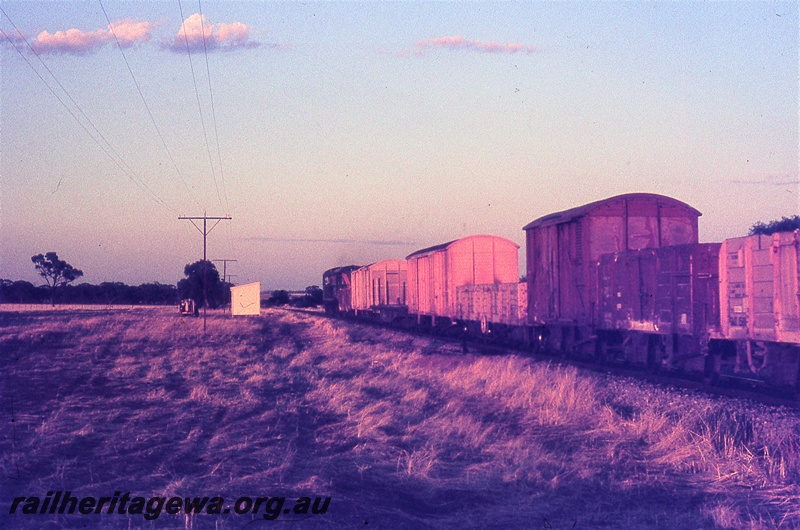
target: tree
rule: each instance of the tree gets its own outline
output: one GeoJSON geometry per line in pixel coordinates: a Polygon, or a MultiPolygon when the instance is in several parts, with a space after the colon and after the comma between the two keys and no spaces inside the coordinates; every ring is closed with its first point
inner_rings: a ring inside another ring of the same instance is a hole
{"type": "MultiPolygon", "coordinates": [[[[204,298],[203,291],[204,263],[203,259],[185,266],[184,271],[185,278],[179,281],[177,285],[178,294],[180,299],[185,299],[190,298],[194,300],[198,307],[203,307],[204,298]]],[[[205,273],[209,308],[216,308],[222,306],[230,301],[230,292],[226,284],[221,281],[219,273],[211,261],[205,260],[205,273]]]]}
{"type": "Polygon", "coordinates": [[[139,303],[145,304],[156,305],[176,304],[179,302],[175,285],[164,285],[156,282],[138,285],[138,291],[139,303]]]}
{"type": "Polygon", "coordinates": [[[59,259],[56,252],[49,252],[45,255],[39,254],[31,257],[37,271],[45,280],[50,288],[50,300],[54,306],[56,290],[59,286],[64,286],[82,276],[83,272],[64,261],[59,259]]]}
{"type": "Polygon", "coordinates": [[[792,231],[800,229],[800,215],[796,215],[791,217],[784,217],[780,220],[773,220],[768,223],[758,222],[751,227],[748,235],[754,235],[758,234],[769,235],[777,232],[792,231]]]}
{"type": "Polygon", "coordinates": [[[44,290],[50,290],[45,286],[38,287],[26,281],[14,281],[3,279],[0,282],[0,303],[41,303],[46,301],[50,294],[44,290]]]}
{"type": "Polygon", "coordinates": [[[288,291],[284,290],[274,290],[271,295],[267,300],[267,305],[274,306],[280,306],[288,304],[290,300],[290,296],[288,291]]]}
{"type": "Polygon", "coordinates": [[[307,286],[305,290],[305,295],[297,299],[293,304],[294,306],[302,308],[315,307],[323,303],[323,291],[319,286],[313,285],[311,286],[307,286]]]}

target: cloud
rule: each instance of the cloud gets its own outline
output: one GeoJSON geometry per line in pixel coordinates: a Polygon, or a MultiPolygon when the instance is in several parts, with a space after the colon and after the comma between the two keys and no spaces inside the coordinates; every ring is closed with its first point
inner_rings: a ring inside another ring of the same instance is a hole
{"type": "Polygon", "coordinates": [[[119,42],[122,47],[128,47],[132,46],[138,42],[146,42],[150,40],[152,30],[155,26],[155,23],[144,21],[135,21],[130,19],[126,19],[118,22],[112,22],[110,26],[119,42]]]}
{"type": "MultiPolygon", "coordinates": [[[[481,53],[498,54],[533,54],[542,51],[534,46],[518,43],[510,43],[506,44],[489,41],[470,40],[460,36],[446,36],[429,40],[417,41],[414,49],[408,49],[396,54],[398,56],[410,56],[408,55],[420,56],[424,55],[426,51],[433,49],[445,49],[454,51],[465,50],[481,53]]],[[[388,52],[382,51],[378,53],[386,53],[388,52]]]]}
{"type": "Polygon", "coordinates": [[[31,42],[31,46],[36,53],[58,53],[82,55],[92,52],[99,48],[115,41],[115,35],[121,47],[130,47],[138,43],[149,41],[155,24],[148,22],[127,19],[110,23],[109,29],[99,29],[90,33],[79,29],[69,29],[65,31],[58,31],[52,34],[47,31],[43,31],[31,42]]]}
{"type": "Polygon", "coordinates": [[[4,40],[8,42],[13,46],[25,46],[27,41],[27,37],[22,34],[18,33],[8,33],[0,29],[0,35],[4,40]]]}
{"type": "Polygon", "coordinates": [[[250,48],[259,46],[258,42],[250,41],[250,27],[240,22],[211,24],[207,22],[204,16],[198,13],[190,16],[184,21],[172,42],[165,46],[170,50],[178,53],[186,51],[188,45],[190,51],[231,50],[241,48],[250,48]]]}

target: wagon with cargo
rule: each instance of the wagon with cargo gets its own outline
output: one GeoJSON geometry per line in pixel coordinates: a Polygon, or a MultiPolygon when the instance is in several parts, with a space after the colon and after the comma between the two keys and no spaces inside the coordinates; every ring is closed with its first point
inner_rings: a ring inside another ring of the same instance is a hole
{"type": "Polygon", "coordinates": [[[720,325],[713,337],[712,361],[718,374],[725,377],[747,379],[778,387],[796,387],[800,381],[800,230],[727,239],[721,244],[719,273],[720,283],[720,325]]]}

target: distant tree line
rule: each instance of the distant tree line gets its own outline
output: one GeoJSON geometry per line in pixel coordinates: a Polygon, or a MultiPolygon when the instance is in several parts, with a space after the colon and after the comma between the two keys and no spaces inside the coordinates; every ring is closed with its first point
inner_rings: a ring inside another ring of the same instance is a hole
{"type": "Polygon", "coordinates": [[[319,286],[313,285],[307,287],[302,295],[298,295],[285,290],[277,290],[273,291],[268,299],[262,301],[262,307],[278,306],[289,305],[301,308],[316,307],[322,304],[323,296],[323,291],[319,286]]]}
{"type": "Polygon", "coordinates": [[[136,286],[129,286],[120,282],[106,282],[96,285],[86,283],[75,285],[69,285],[84,273],[58,257],[56,251],[32,256],[31,260],[37,272],[45,281],[46,285],[36,286],[29,282],[0,279],[0,303],[34,303],[101,304],[140,305],[167,305],[178,304],[177,286],[149,283],[136,286]]]}
{"type": "Polygon", "coordinates": [[[769,235],[778,232],[789,232],[800,229],[800,215],[796,215],[791,217],[784,217],[779,220],[774,220],[767,223],[757,222],[750,228],[749,235],[758,235],[756,234],[769,235]]]}
{"type": "Polygon", "coordinates": [[[98,285],[84,283],[76,285],[60,285],[53,299],[53,289],[50,285],[35,286],[31,283],[26,281],[13,281],[5,279],[0,279],[0,303],[51,303],[55,302],[67,304],[109,304],[132,305],[172,305],[177,304],[179,299],[176,286],[161,284],[157,282],[143,284],[136,286],[130,286],[120,282],[104,282],[98,285]]]}
{"type": "MultiPolygon", "coordinates": [[[[96,285],[86,283],[75,285],[69,285],[84,273],[59,258],[55,252],[35,255],[31,259],[37,271],[46,280],[46,285],[36,286],[29,282],[0,279],[0,303],[42,303],[132,305],[176,305],[183,299],[193,299],[198,307],[202,307],[207,299],[209,308],[219,308],[231,303],[230,287],[234,284],[222,281],[214,263],[201,260],[184,266],[184,278],[175,285],[167,285],[156,282],[132,286],[119,282],[106,282],[96,285]]],[[[298,307],[314,307],[322,303],[322,289],[315,285],[306,288],[304,294],[299,296],[284,290],[276,290],[262,305],[278,306],[288,304],[298,307]]]]}

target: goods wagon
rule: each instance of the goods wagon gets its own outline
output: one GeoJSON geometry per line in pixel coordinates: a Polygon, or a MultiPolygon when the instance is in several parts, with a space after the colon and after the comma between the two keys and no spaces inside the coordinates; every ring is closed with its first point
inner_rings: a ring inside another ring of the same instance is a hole
{"type": "Polygon", "coordinates": [[[488,284],[517,284],[519,272],[518,267],[518,244],[501,237],[489,235],[474,235],[417,251],[407,256],[408,291],[407,296],[409,314],[416,315],[419,321],[436,325],[438,319],[449,324],[452,320],[457,319],[457,289],[462,286],[488,284]]]}
{"type": "Polygon", "coordinates": [[[354,265],[331,268],[323,273],[323,303],[326,313],[333,315],[342,312],[346,313],[352,310],[351,297],[351,273],[361,267],[354,265]]]}
{"type": "Polygon", "coordinates": [[[698,242],[698,219],[700,212],[680,201],[656,194],[637,193],[617,196],[539,218],[525,226],[528,291],[528,321],[537,336],[537,345],[550,349],[569,349],[591,341],[597,310],[592,305],[597,288],[597,262],[602,254],[693,243],[698,242]]]}
{"type": "Polygon", "coordinates": [[[775,233],[771,235],[756,235],[725,240],[721,245],[719,273],[721,314],[717,346],[714,351],[716,367],[720,375],[758,380],[777,386],[793,386],[800,377],[800,270],[800,231],[775,233]]]}
{"type": "Polygon", "coordinates": [[[594,304],[598,309],[595,346],[597,355],[604,360],[622,360],[647,366],[655,371],[663,368],[699,373],[706,369],[705,361],[709,350],[709,330],[719,328],[719,286],[718,279],[720,243],[708,243],[672,246],[602,255],[597,263],[598,289],[594,304]]]}
{"type": "Polygon", "coordinates": [[[365,267],[339,267],[325,272],[323,280],[326,311],[364,314],[383,317],[385,308],[408,306],[394,324],[425,327],[446,334],[486,336],[541,351],[592,358],[602,362],[636,364],[650,369],[702,374],[709,382],[721,377],[800,392],[800,231],[734,238],[720,243],[698,243],[698,219],[701,213],[682,202],[661,195],[638,193],[618,196],[542,217],[524,227],[526,233],[527,281],[518,282],[518,245],[506,239],[488,235],[470,236],[413,252],[406,259],[406,288],[402,290],[402,261],[390,260],[365,267]]]}
{"type": "Polygon", "coordinates": [[[363,312],[369,312],[375,316],[383,316],[392,318],[406,312],[407,272],[406,260],[384,260],[358,269],[352,272],[351,276],[352,288],[352,306],[356,313],[363,312]]]}

